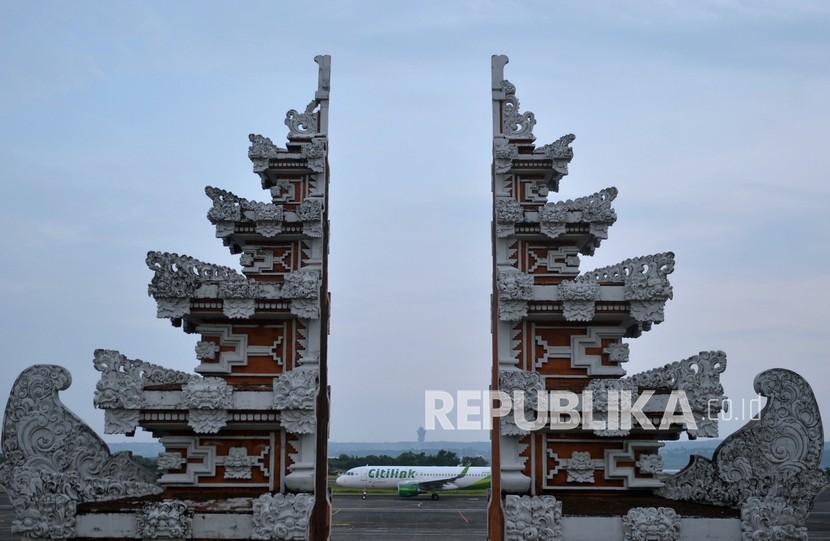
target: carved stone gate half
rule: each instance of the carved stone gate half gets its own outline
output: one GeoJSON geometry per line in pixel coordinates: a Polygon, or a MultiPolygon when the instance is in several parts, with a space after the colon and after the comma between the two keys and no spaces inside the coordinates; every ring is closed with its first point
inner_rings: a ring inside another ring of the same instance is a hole
{"type": "Polygon", "coordinates": [[[724,440],[711,461],[696,457],[684,471],[668,477],[662,470],[661,440],[675,440],[685,431],[690,438],[718,436],[717,418],[725,397],[719,379],[728,362],[722,351],[705,351],[642,373],[626,376],[630,341],[664,320],[664,306],[674,293],[668,279],[676,264],[673,252],[631,258],[618,264],[585,272],[580,269],[580,255],[592,255],[617,219],[612,205],[619,192],[612,186],[573,200],[552,202],[547,199],[568,172],[574,135],[565,135],[551,144],[535,145],[533,112],[521,112],[515,86],[504,77],[507,56],[492,57],[493,156],[492,169],[493,212],[492,388],[510,393],[525,391],[524,418],[533,419],[535,398],[544,391],[592,391],[593,401],[593,425],[583,416],[575,429],[518,425],[514,413],[492,424],[493,487],[488,514],[490,541],[536,539],[598,540],[755,539],[806,539],[805,516],[826,478],[819,466],[824,445],[818,406],[808,384],[798,374],[780,369],[764,372],[755,379],[755,389],[769,400],[760,418],[724,440]],[[634,401],[652,391],[643,408],[645,415],[658,423],[655,431],[615,424],[617,416],[610,406],[627,390],[634,401]],[[660,426],[659,419],[677,390],[686,392],[695,426],[675,422],[660,426]]]}
{"type": "Polygon", "coordinates": [[[225,246],[240,257],[241,272],[172,253],[149,252],[146,262],[154,274],[148,289],[157,304],[157,315],[199,337],[195,344],[196,374],[175,371],[106,349],[94,352],[94,368],[101,373],[93,402],[105,411],[105,433],[132,435],[138,426],[151,432],[165,447],[158,459],[158,472],[148,471],[125,453],[111,455],[103,440],[61,404],[57,393],[70,385],[70,374],[60,366],[38,365],[25,370],[15,382],[6,409],[3,430],[3,450],[6,460],[0,475],[15,510],[12,532],[29,539],[327,539],[330,513],[327,492],[327,445],[329,410],[326,356],[329,309],[327,278],[328,238],[328,127],[330,56],[318,56],[318,91],[303,111],[289,110],[284,121],[289,131],[285,149],[260,135],[250,135],[249,157],[269,200],[251,201],[214,186],[204,189],[212,204],[207,216],[225,246]]]}

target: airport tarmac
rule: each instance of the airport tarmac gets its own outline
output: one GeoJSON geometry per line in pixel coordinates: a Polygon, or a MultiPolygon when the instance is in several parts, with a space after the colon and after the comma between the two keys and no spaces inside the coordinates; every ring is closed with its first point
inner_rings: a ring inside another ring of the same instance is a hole
{"type": "Polygon", "coordinates": [[[432,538],[453,541],[486,540],[486,512],[487,498],[483,496],[467,496],[445,495],[438,501],[433,501],[427,495],[416,498],[402,498],[395,496],[369,496],[363,501],[359,495],[333,495],[332,541],[353,541],[371,539],[381,539],[385,541],[406,541],[432,538]]]}
{"type": "MultiPolygon", "coordinates": [[[[437,502],[427,498],[407,499],[388,496],[371,496],[364,500],[357,496],[335,495],[333,499],[333,524],[332,541],[351,541],[376,539],[380,541],[403,541],[438,538],[449,541],[486,540],[486,526],[485,517],[486,497],[446,496],[437,502]]],[[[813,512],[808,519],[809,541],[830,541],[830,489],[819,496],[813,512]]],[[[18,541],[11,534],[12,509],[5,494],[0,494],[0,541],[18,541]]]]}

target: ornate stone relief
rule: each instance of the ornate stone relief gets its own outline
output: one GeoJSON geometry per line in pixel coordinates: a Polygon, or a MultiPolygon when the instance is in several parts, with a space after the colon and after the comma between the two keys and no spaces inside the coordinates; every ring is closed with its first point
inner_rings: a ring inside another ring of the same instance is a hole
{"type": "Polygon", "coordinates": [[[284,219],[284,210],[282,205],[277,205],[272,203],[252,201],[238,196],[228,191],[209,186],[205,188],[205,192],[213,202],[213,206],[209,211],[207,216],[210,222],[216,226],[217,237],[224,238],[234,233],[236,224],[245,222],[254,223],[256,233],[267,238],[275,237],[282,232],[282,226],[284,219]]]}
{"type": "Polygon", "coordinates": [[[65,368],[53,365],[35,365],[23,371],[12,386],[4,417],[2,445],[5,461],[0,468],[0,480],[8,495],[17,517],[12,521],[12,533],[31,539],[38,538],[64,539],[74,536],[76,507],[81,502],[110,500],[133,496],[138,497],[161,493],[161,488],[146,481],[152,477],[125,454],[110,455],[107,445],[85,424],[59,401],[58,392],[69,387],[72,378],[65,368]]]}
{"type": "Polygon", "coordinates": [[[524,211],[520,203],[516,200],[512,198],[501,198],[496,200],[496,233],[499,238],[509,237],[515,233],[515,225],[524,220],[524,211]]]}
{"type": "Polygon", "coordinates": [[[288,409],[281,412],[280,417],[280,423],[286,432],[294,434],[309,434],[314,432],[316,428],[316,417],[315,410],[288,409]]]}
{"type": "Polygon", "coordinates": [[[163,452],[158,455],[156,462],[157,468],[162,471],[169,470],[176,470],[181,468],[187,461],[182,457],[181,453],[175,452],[163,452]]]}
{"type": "Polygon", "coordinates": [[[178,501],[165,501],[161,502],[145,503],[141,512],[137,515],[136,522],[139,536],[144,539],[184,539],[192,537],[192,514],[188,509],[185,503],[178,501]]]}
{"type": "Polygon", "coordinates": [[[254,166],[254,172],[258,173],[267,169],[270,159],[275,159],[279,157],[280,153],[284,153],[288,150],[278,148],[269,138],[256,134],[249,134],[248,138],[251,144],[248,151],[248,155],[254,166]]]}
{"type": "Polygon", "coordinates": [[[273,381],[273,407],[278,410],[295,409],[310,410],[314,408],[319,386],[319,369],[310,367],[302,366],[277,376],[273,381]]]}
{"type": "Polygon", "coordinates": [[[519,321],[528,316],[528,302],[523,300],[503,300],[499,302],[499,319],[502,321],[519,321]]]}
{"type": "Polygon", "coordinates": [[[557,541],[562,539],[562,504],[552,496],[529,496],[507,495],[504,501],[505,541],[517,541],[534,540],[557,541]]]}
{"type": "Polygon", "coordinates": [[[253,526],[252,538],[260,540],[306,540],[308,535],[308,524],[310,513],[314,503],[314,495],[305,493],[296,494],[264,494],[253,501],[253,526]]]}
{"type": "Polygon", "coordinates": [[[529,111],[522,113],[519,110],[519,101],[516,95],[516,87],[506,79],[501,82],[502,91],[504,92],[503,113],[503,128],[502,132],[509,138],[534,140],[533,129],[536,122],[534,114],[529,111]]]}
{"type": "Polygon", "coordinates": [[[768,496],[764,498],[752,497],[748,498],[741,507],[741,521],[742,539],[748,540],[801,541],[807,541],[809,537],[807,528],[804,523],[804,517],[791,507],[786,499],[782,497],[768,496]]]}
{"type": "Polygon", "coordinates": [[[631,316],[638,322],[662,322],[664,318],[663,309],[667,300],[672,298],[673,292],[667,276],[674,271],[674,254],[670,252],[628,259],[618,264],[594,270],[578,276],[574,281],[584,283],[596,283],[612,285],[623,284],[623,299],[628,301],[631,316]]]}
{"type": "Polygon", "coordinates": [[[224,479],[251,479],[252,475],[251,468],[260,462],[260,457],[256,456],[248,456],[246,447],[233,447],[229,449],[229,454],[223,459],[224,471],[224,479]]]}
{"type": "Polygon", "coordinates": [[[204,409],[208,410],[225,409],[232,407],[233,403],[233,389],[223,378],[208,377],[191,380],[182,389],[182,393],[184,405],[191,409],[204,409]]]}
{"type": "MultiPolygon", "coordinates": [[[[532,420],[535,416],[534,412],[537,408],[540,394],[545,392],[544,380],[539,373],[516,369],[499,370],[499,390],[510,395],[511,399],[515,400],[515,393],[519,391],[523,392],[524,401],[523,410],[525,419],[532,420]]],[[[521,428],[516,424],[514,410],[511,409],[511,413],[500,418],[501,428],[501,434],[505,436],[524,436],[529,432],[521,428]]]]}
{"type": "Polygon", "coordinates": [[[610,362],[615,363],[623,363],[629,361],[629,344],[620,342],[610,344],[603,349],[604,353],[606,353],[610,362]]]}
{"type": "Polygon", "coordinates": [[[780,368],[766,371],[756,377],[754,383],[756,392],[769,398],[758,419],[750,421],[743,427],[725,439],[717,448],[712,460],[693,455],[688,466],[665,481],[665,486],[659,494],[670,499],[739,507],[749,504],[745,524],[753,514],[757,517],[765,508],[751,498],[780,498],[781,500],[766,500],[763,505],[775,507],[780,514],[797,518],[801,526],[816,496],[827,485],[827,476],[820,467],[823,445],[823,432],[819,410],[810,385],[795,372],[780,368]]]}
{"type": "Polygon", "coordinates": [[[590,223],[590,232],[597,240],[593,247],[599,246],[599,240],[608,238],[608,228],[616,222],[617,216],[611,205],[612,201],[617,197],[618,192],[616,188],[610,187],[591,195],[570,200],[548,203],[539,211],[538,218],[541,232],[551,238],[556,238],[566,233],[568,224],[583,223],[590,223]]]}
{"type": "Polygon", "coordinates": [[[644,454],[646,455],[641,455],[636,464],[637,468],[641,473],[655,475],[661,473],[663,470],[663,464],[662,457],[658,454],[644,454]]]}
{"type": "Polygon", "coordinates": [[[518,156],[518,149],[516,145],[507,142],[506,139],[500,138],[495,138],[494,141],[493,155],[494,159],[496,173],[502,174],[507,173],[511,170],[513,162],[518,156]]]}
{"type": "Polygon", "coordinates": [[[624,532],[624,541],[678,541],[680,537],[681,519],[673,509],[665,507],[637,507],[629,510],[622,520],[624,532]]]}
{"type": "Polygon", "coordinates": [[[532,298],[533,276],[512,268],[500,269],[498,272],[497,283],[500,299],[509,300],[528,300],[532,298]]]}
{"type": "Polygon", "coordinates": [[[697,429],[687,429],[691,437],[717,437],[718,431],[717,418],[721,411],[726,397],[720,381],[721,374],[725,371],[727,364],[726,354],[722,351],[701,352],[687,359],[630,376],[624,380],[637,386],[638,389],[660,389],[681,390],[685,392],[696,421],[697,429]]]}
{"type": "Polygon", "coordinates": [[[594,461],[591,456],[590,452],[584,451],[573,451],[571,458],[566,461],[565,468],[567,472],[567,481],[581,483],[594,483],[594,471],[597,469],[594,461]]]}
{"type": "Polygon", "coordinates": [[[319,315],[319,296],[320,278],[319,271],[312,269],[299,270],[287,274],[282,285],[251,280],[229,268],[205,263],[190,257],[170,253],[150,252],[147,258],[148,265],[155,273],[147,291],[157,300],[159,307],[158,317],[182,317],[190,311],[190,298],[223,298],[223,312],[228,318],[239,319],[251,318],[255,312],[257,299],[271,300],[286,299],[291,300],[290,312],[299,318],[316,319],[319,315]]]}
{"type": "Polygon", "coordinates": [[[309,139],[317,134],[318,122],[318,114],[316,110],[319,104],[316,98],[310,102],[302,113],[294,109],[289,110],[286,114],[285,124],[289,129],[288,140],[303,139],[309,139]]]}
{"type": "Polygon", "coordinates": [[[188,425],[193,429],[196,434],[214,434],[226,426],[229,416],[227,410],[195,410],[189,410],[188,417],[188,425]]]}
{"type": "Polygon", "coordinates": [[[197,342],[195,346],[195,350],[196,358],[200,360],[214,360],[220,351],[220,346],[214,342],[201,340],[197,342]]]}
{"type": "Polygon", "coordinates": [[[318,173],[324,172],[325,168],[325,158],[326,154],[325,143],[319,138],[311,139],[311,142],[302,145],[301,150],[301,154],[306,160],[308,168],[312,171],[318,173]]]}
{"type": "Polygon", "coordinates": [[[567,321],[593,321],[595,314],[595,301],[599,299],[600,288],[599,284],[568,281],[564,281],[557,285],[558,292],[562,302],[563,315],[567,321]]]}
{"type": "Polygon", "coordinates": [[[303,224],[303,232],[306,236],[317,238],[322,237],[323,232],[322,230],[323,202],[319,199],[306,198],[301,202],[296,211],[297,217],[303,224]]]}

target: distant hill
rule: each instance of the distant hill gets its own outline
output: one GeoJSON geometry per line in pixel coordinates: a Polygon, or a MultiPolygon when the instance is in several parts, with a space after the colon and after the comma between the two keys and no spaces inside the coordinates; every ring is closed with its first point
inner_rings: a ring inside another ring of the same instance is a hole
{"type": "MultiPolygon", "coordinates": [[[[429,441],[421,443],[412,441],[392,442],[338,442],[330,441],[328,455],[334,457],[344,454],[354,456],[379,455],[397,456],[404,452],[426,452],[431,455],[442,449],[453,452],[460,456],[481,456],[490,461],[490,441],[468,442],[429,441]]],[[[707,439],[694,441],[672,441],[666,442],[660,453],[663,458],[665,470],[679,470],[687,465],[692,454],[696,454],[710,458],[720,441],[707,439]]],[[[131,451],[136,455],[153,458],[157,456],[163,449],[159,443],[147,442],[108,443],[113,452],[122,451],[131,451]]],[[[830,467],[830,443],[826,443],[821,465],[824,469],[830,467]]]]}

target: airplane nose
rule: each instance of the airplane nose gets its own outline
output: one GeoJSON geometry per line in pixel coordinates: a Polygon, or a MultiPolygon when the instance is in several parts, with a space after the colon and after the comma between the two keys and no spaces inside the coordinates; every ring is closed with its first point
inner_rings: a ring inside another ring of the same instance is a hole
{"type": "Polygon", "coordinates": [[[337,477],[335,483],[339,486],[345,486],[345,480],[343,475],[341,475],[337,477]]]}

